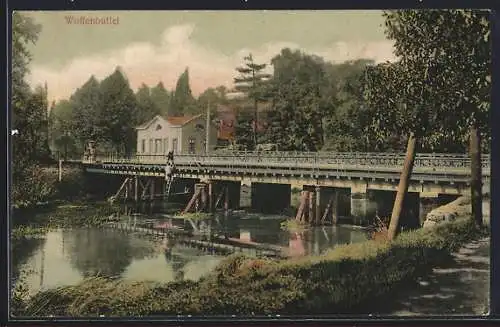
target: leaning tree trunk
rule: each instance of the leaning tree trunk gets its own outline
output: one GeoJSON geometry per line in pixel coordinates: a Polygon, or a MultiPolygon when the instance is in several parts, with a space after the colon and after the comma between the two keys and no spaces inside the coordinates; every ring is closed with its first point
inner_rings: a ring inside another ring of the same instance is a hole
{"type": "Polygon", "coordinates": [[[396,237],[398,230],[400,218],[402,211],[405,197],[408,189],[411,176],[413,168],[415,156],[415,150],[417,141],[416,137],[414,133],[410,133],[407,145],[407,149],[404,163],[400,178],[395,201],[392,213],[389,227],[388,232],[388,239],[392,240],[396,237]]]}
{"type": "Polygon", "coordinates": [[[471,162],[471,200],[472,218],[477,226],[481,228],[483,219],[482,214],[482,173],[481,150],[481,137],[479,129],[475,120],[470,128],[470,146],[469,151],[471,162]]]}

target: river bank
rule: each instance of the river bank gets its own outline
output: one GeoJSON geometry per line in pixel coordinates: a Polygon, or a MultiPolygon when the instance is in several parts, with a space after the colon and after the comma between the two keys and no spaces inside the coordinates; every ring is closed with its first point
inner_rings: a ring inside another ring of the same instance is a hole
{"type": "MultiPolygon", "coordinates": [[[[347,313],[353,308],[421,275],[440,262],[461,245],[484,234],[484,230],[476,230],[466,218],[429,229],[402,233],[392,244],[370,241],[337,247],[322,254],[287,260],[257,259],[238,255],[229,257],[218,264],[213,271],[198,281],[185,280],[166,283],[136,282],[98,278],[87,279],[75,286],[61,287],[40,292],[26,302],[23,312],[28,315],[113,316],[140,316],[190,314],[238,314],[242,315],[347,313]],[[44,311],[38,311],[43,302],[44,311]]],[[[366,313],[372,313],[372,308],[364,307],[366,313]]]]}

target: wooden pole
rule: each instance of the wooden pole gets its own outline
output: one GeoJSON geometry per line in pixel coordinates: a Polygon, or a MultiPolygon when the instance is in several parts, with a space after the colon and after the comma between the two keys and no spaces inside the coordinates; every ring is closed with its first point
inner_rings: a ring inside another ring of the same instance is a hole
{"type": "Polygon", "coordinates": [[[315,214],[314,216],[315,199],[314,192],[312,191],[308,191],[309,199],[309,209],[308,216],[309,222],[310,224],[314,224],[314,220],[315,214]]]}
{"type": "Polygon", "coordinates": [[[481,227],[483,223],[482,202],[482,173],[481,150],[481,137],[480,132],[477,126],[477,122],[474,121],[470,129],[470,134],[469,149],[471,161],[471,204],[472,218],[474,219],[476,226],[481,227]]]}
{"type": "Polygon", "coordinates": [[[321,189],[318,185],[315,189],[315,213],[315,221],[316,225],[319,225],[321,220],[321,189]]]}
{"type": "Polygon", "coordinates": [[[154,177],[151,177],[150,192],[150,198],[152,202],[154,200],[155,192],[155,182],[154,177]]]}
{"type": "Polygon", "coordinates": [[[134,196],[135,202],[138,202],[139,190],[139,185],[138,185],[139,183],[138,178],[139,180],[139,176],[136,175],[135,178],[134,183],[135,181],[134,189],[135,187],[134,192],[134,196]]]}
{"type": "Polygon", "coordinates": [[[229,210],[229,188],[226,184],[225,189],[225,195],[224,208],[226,212],[229,210]]]}
{"type": "Polygon", "coordinates": [[[213,195],[214,197],[213,190],[213,181],[209,181],[208,184],[208,210],[210,213],[214,212],[214,202],[213,195]]]}
{"type": "Polygon", "coordinates": [[[58,181],[61,182],[62,180],[62,164],[63,160],[61,159],[59,159],[58,172],[58,181]]]}
{"type": "Polygon", "coordinates": [[[392,240],[396,237],[398,230],[399,226],[399,222],[403,207],[406,194],[408,190],[409,184],[414,162],[415,157],[416,139],[414,133],[410,133],[408,141],[406,155],[400,178],[395,201],[392,213],[389,227],[388,232],[388,239],[392,240]]]}

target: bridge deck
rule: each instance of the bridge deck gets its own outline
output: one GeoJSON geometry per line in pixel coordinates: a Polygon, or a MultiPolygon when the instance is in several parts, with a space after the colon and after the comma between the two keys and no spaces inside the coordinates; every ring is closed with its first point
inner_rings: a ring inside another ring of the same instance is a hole
{"type": "MultiPolygon", "coordinates": [[[[184,154],[176,155],[175,160],[179,176],[192,178],[209,176],[221,179],[228,178],[235,179],[269,177],[296,179],[305,178],[328,179],[364,179],[394,181],[399,179],[404,160],[404,155],[397,153],[308,153],[275,152],[273,153],[247,153],[196,155],[184,154]]],[[[467,155],[459,154],[418,154],[415,159],[412,180],[422,182],[468,183],[470,178],[470,160],[467,155]]],[[[166,159],[164,155],[138,155],[131,158],[122,158],[114,156],[99,156],[93,161],[82,161],[88,172],[130,175],[163,176],[166,159]]],[[[490,156],[483,156],[482,161],[484,183],[489,185],[490,177],[490,156]]]]}

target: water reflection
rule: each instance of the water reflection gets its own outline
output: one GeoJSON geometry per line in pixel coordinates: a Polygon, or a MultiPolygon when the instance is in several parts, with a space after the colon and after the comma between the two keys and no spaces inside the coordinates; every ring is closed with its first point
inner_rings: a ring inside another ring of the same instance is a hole
{"type": "Polygon", "coordinates": [[[17,265],[13,265],[13,275],[24,274],[28,288],[33,292],[44,289],[67,285],[73,285],[79,283],[86,277],[102,276],[106,277],[137,281],[151,281],[166,282],[188,278],[197,279],[212,269],[223,257],[208,255],[199,250],[183,247],[173,243],[167,243],[170,247],[166,250],[161,240],[156,241],[132,234],[110,229],[94,229],[59,230],[47,233],[44,239],[37,243],[34,249],[32,240],[17,240],[16,247],[12,247],[14,257],[17,265]],[[21,256],[25,255],[30,248],[32,252],[26,260],[21,261],[21,256]]]}
{"type": "Polygon", "coordinates": [[[319,227],[300,232],[284,231],[279,227],[285,216],[250,214],[244,212],[220,213],[208,220],[187,222],[167,213],[140,215],[136,212],[128,210],[126,216],[122,207],[122,213],[118,219],[127,229],[121,230],[110,227],[52,231],[46,234],[44,240],[17,240],[12,243],[13,259],[13,276],[17,276],[22,267],[32,271],[22,272],[26,275],[28,286],[32,291],[79,283],[86,277],[101,276],[111,278],[122,278],[126,280],[166,282],[187,279],[198,279],[212,270],[224,257],[210,254],[201,249],[189,247],[185,242],[180,242],[184,238],[203,240],[216,243],[225,238],[238,248],[243,245],[248,247],[263,246],[291,256],[301,256],[311,254],[319,254],[339,244],[365,241],[366,236],[363,230],[347,226],[319,227]],[[176,233],[155,236],[145,235],[144,231],[163,231],[176,228],[176,233]],[[187,236],[175,236],[180,230],[186,232],[190,229],[196,229],[187,236]]]}

